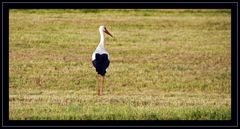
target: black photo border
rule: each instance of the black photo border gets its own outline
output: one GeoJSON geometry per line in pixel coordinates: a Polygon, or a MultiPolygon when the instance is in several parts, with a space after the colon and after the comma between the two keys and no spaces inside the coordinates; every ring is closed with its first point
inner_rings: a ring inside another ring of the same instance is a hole
{"type": "Polygon", "coordinates": [[[77,1],[60,2],[38,1],[34,2],[14,0],[4,0],[1,4],[1,13],[2,18],[1,22],[2,28],[1,34],[2,40],[1,46],[2,50],[1,63],[1,69],[2,73],[1,78],[1,107],[2,121],[1,126],[4,127],[238,127],[238,90],[239,92],[238,85],[238,29],[239,31],[238,22],[238,1],[231,1],[227,0],[217,1],[216,0],[210,1],[163,1],[159,2],[153,1],[125,2],[117,1],[113,2],[105,1],[99,2],[95,1],[75,2],[77,1]],[[114,121],[106,120],[9,120],[9,52],[9,9],[97,9],[145,9],[149,8],[154,9],[231,9],[231,114],[232,120],[158,120],[112,120],[114,121]]]}

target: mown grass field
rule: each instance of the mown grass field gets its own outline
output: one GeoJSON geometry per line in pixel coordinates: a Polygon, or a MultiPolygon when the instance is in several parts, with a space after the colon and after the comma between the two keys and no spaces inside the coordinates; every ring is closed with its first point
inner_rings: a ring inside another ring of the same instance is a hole
{"type": "Polygon", "coordinates": [[[227,120],[231,119],[231,33],[231,10],[225,10],[148,10],[112,10],[108,9],[102,10],[47,10],[10,10],[9,19],[9,116],[11,120],[104,120],[227,120]],[[110,54],[111,61],[106,75],[105,96],[97,96],[96,73],[91,62],[92,53],[98,44],[100,39],[98,27],[104,24],[115,37],[105,36],[105,46],[110,54]]]}

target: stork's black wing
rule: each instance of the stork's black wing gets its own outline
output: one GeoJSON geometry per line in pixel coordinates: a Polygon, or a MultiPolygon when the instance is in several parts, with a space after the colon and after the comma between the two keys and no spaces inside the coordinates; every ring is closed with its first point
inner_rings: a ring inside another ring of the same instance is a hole
{"type": "Polygon", "coordinates": [[[96,69],[96,70],[98,73],[99,74],[103,76],[105,75],[106,71],[106,70],[108,67],[110,63],[109,58],[108,60],[108,55],[106,54],[100,54],[96,53],[95,58],[96,56],[95,60],[92,61],[93,65],[96,69]]]}

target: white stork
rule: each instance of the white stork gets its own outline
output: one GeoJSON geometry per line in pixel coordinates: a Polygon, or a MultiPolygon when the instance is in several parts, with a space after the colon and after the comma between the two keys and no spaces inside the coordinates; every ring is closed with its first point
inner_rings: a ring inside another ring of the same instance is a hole
{"type": "Polygon", "coordinates": [[[98,73],[97,76],[98,91],[98,95],[100,95],[100,84],[99,77],[102,76],[102,94],[103,96],[104,82],[104,78],[105,74],[110,62],[109,58],[109,54],[106,50],[104,46],[104,32],[112,37],[113,37],[109,31],[107,30],[105,26],[101,26],[99,27],[100,37],[100,42],[95,51],[93,52],[92,57],[92,63],[95,68],[97,73],[98,73]]]}

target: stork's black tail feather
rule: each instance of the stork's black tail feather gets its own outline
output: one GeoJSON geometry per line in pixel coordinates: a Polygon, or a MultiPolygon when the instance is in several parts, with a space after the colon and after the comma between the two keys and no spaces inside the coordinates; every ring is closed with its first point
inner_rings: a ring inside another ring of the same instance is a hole
{"type": "Polygon", "coordinates": [[[103,76],[105,76],[106,72],[107,67],[108,68],[110,61],[108,59],[108,55],[106,54],[98,54],[98,53],[94,56],[96,57],[95,60],[92,61],[93,65],[96,69],[96,70],[98,73],[99,74],[103,76]]]}

